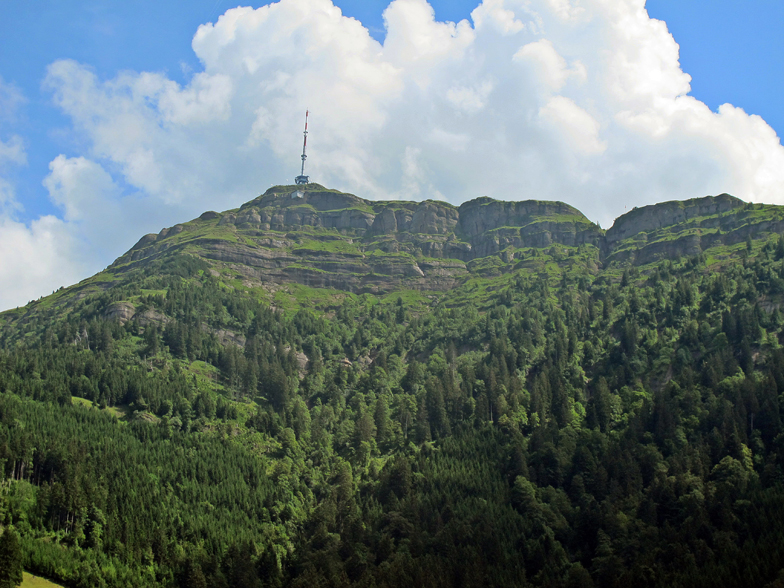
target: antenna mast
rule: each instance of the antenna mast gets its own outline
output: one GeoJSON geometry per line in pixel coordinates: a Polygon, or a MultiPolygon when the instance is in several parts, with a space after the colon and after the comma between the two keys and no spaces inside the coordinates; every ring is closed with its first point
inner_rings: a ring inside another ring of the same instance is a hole
{"type": "Polygon", "coordinates": [[[303,151],[301,157],[302,163],[301,170],[301,174],[295,178],[295,182],[297,185],[309,183],[309,177],[304,175],[304,170],[305,162],[307,158],[306,152],[307,138],[308,132],[307,128],[308,122],[308,115],[309,111],[306,110],[305,126],[304,130],[304,134],[303,151]]]}

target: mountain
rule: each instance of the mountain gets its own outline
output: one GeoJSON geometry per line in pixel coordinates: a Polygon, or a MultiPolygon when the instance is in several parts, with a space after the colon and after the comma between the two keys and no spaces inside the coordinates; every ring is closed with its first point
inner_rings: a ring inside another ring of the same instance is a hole
{"type": "MultiPolygon", "coordinates": [[[[243,279],[264,283],[296,283],[319,288],[332,288],[354,292],[385,293],[399,289],[439,292],[452,288],[471,274],[475,260],[497,254],[507,248],[545,247],[554,244],[573,246],[585,243],[598,244],[601,230],[575,209],[563,203],[541,202],[500,202],[481,197],[458,208],[443,202],[370,201],[310,184],[305,186],[276,186],[239,209],[221,213],[208,212],[193,222],[165,229],[157,235],[147,235],[110,267],[119,271],[147,262],[171,251],[187,252],[236,271],[243,279]]],[[[514,258],[506,254],[507,263],[514,258]]]]}
{"type": "Polygon", "coordinates": [[[222,213],[206,212],[197,220],[147,235],[109,268],[121,272],[167,253],[186,252],[233,269],[245,279],[278,284],[292,282],[319,288],[334,288],[353,292],[386,293],[399,289],[443,292],[486,269],[481,261],[496,255],[495,272],[508,272],[524,266],[527,251],[558,245],[573,247],[582,245],[596,247],[599,261],[630,260],[637,266],[673,256],[696,255],[713,247],[736,244],[760,233],[780,232],[784,227],[784,214],[775,206],[750,206],[729,195],[658,204],[633,210],[619,218],[607,233],[574,208],[561,202],[526,201],[504,202],[482,197],[455,207],[444,202],[370,201],[312,184],[304,186],[276,186],[239,209],[222,213]]]}
{"type": "Polygon", "coordinates": [[[784,207],[746,203],[726,194],[633,209],[605,231],[562,202],[474,200],[455,207],[443,202],[373,201],[312,184],[274,187],[236,210],[213,212],[145,237],[97,276],[0,315],[0,524],[19,534],[25,568],[72,586],[618,586],[777,586],[784,568],[784,450],[781,411],[784,400],[784,207]]]}
{"type": "MultiPolygon", "coordinates": [[[[302,293],[296,285],[322,290],[321,299],[333,298],[341,291],[389,295],[399,291],[438,295],[478,277],[491,277],[518,271],[545,272],[552,261],[562,268],[569,265],[597,276],[602,268],[609,271],[627,265],[642,266],[663,260],[715,251],[724,258],[731,247],[748,240],[784,232],[784,210],[777,206],[748,204],[727,194],[684,201],[667,202],[632,210],[617,219],[606,233],[576,209],[561,202],[527,201],[505,202],[482,197],[455,207],[445,202],[369,201],[315,184],[272,187],[262,195],[238,208],[221,213],[210,211],[193,220],[144,237],[102,273],[43,302],[44,306],[110,288],[118,281],[143,272],[150,264],[183,255],[207,262],[211,273],[238,284],[277,305],[294,307],[302,293]],[[284,297],[280,291],[293,292],[293,297],[284,297]],[[557,251],[568,253],[562,260],[557,251]]],[[[107,311],[127,319],[132,311],[128,306],[107,311]]],[[[23,316],[26,311],[9,311],[4,317],[23,316]]]]}

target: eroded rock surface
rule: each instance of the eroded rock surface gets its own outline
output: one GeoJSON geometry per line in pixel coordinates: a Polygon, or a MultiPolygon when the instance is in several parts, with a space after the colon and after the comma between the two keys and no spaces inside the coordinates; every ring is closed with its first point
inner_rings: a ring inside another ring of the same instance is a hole
{"type": "MultiPolygon", "coordinates": [[[[218,264],[210,273],[227,268],[258,283],[299,283],[309,286],[359,292],[381,292],[399,289],[442,290],[456,285],[478,267],[487,273],[510,271],[528,256],[526,251],[565,246],[571,248],[594,247],[595,257],[586,267],[610,263],[646,264],[663,258],[696,255],[710,247],[735,244],[762,232],[784,232],[784,218],[758,215],[753,207],[727,194],[643,207],[622,215],[606,233],[575,208],[559,201],[498,201],[483,196],[456,207],[443,201],[370,201],[313,184],[302,186],[276,186],[236,210],[203,213],[198,219],[145,236],[113,265],[119,266],[149,262],[180,250],[218,264]],[[490,264],[480,260],[497,259],[490,264]]],[[[127,310],[114,309],[121,321],[127,310]]]]}

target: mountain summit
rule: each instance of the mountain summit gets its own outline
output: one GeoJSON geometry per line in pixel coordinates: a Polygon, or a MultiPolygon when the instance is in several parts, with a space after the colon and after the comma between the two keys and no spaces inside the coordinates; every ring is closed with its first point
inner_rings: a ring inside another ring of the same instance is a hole
{"type": "Polygon", "coordinates": [[[587,243],[598,245],[602,231],[574,208],[559,202],[502,202],[481,198],[456,207],[444,202],[371,201],[313,184],[296,186],[276,186],[238,209],[221,213],[209,212],[194,221],[143,237],[129,252],[118,259],[110,268],[118,270],[130,267],[175,251],[187,252],[238,270],[246,279],[278,283],[294,282],[314,287],[378,293],[402,289],[441,291],[449,289],[470,275],[472,261],[505,251],[505,264],[514,261],[516,250],[557,244],[571,247],[587,243]]]}
{"type": "MultiPolygon", "coordinates": [[[[594,280],[603,272],[714,252],[717,261],[732,258],[732,248],[746,241],[784,232],[784,207],[746,203],[728,194],[662,203],[635,209],[616,219],[606,232],[569,204],[546,201],[500,201],[483,196],[456,206],[440,201],[373,201],[311,183],[298,185],[275,186],[238,208],[222,212],[207,211],[196,219],[146,235],[104,271],[76,285],[17,310],[7,311],[0,320],[14,322],[34,309],[67,306],[89,294],[110,290],[119,283],[160,270],[160,266],[195,259],[214,276],[256,293],[280,309],[298,307],[302,298],[313,294],[326,308],[345,293],[387,295],[409,292],[438,297],[478,279],[489,280],[521,272],[548,278],[565,273],[594,280]]],[[[128,318],[132,304],[122,311],[112,308],[106,312],[128,318]]]]}
{"type": "Polygon", "coordinates": [[[356,292],[385,293],[402,289],[438,292],[448,290],[476,273],[502,273],[537,265],[532,253],[552,247],[580,248],[594,253],[596,265],[622,261],[639,265],[675,256],[696,255],[712,247],[732,245],[762,233],[781,231],[783,215],[777,206],[750,206],[728,194],[638,208],[618,218],[607,233],[576,209],[561,202],[529,201],[498,201],[483,196],[456,207],[442,201],[371,201],[313,184],[274,187],[234,211],[204,213],[198,219],[145,236],[108,269],[122,272],[173,253],[187,253],[207,260],[223,271],[228,268],[248,280],[263,283],[291,283],[356,292]]]}

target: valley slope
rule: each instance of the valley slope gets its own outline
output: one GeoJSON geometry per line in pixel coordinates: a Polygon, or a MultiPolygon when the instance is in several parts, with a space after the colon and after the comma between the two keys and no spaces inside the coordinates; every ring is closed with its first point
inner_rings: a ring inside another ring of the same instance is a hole
{"type": "Polygon", "coordinates": [[[784,570],[784,449],[781,413],[784,385],[784,207],[746,203],[727,194],[634,209],[605,231],[564,202],[475,200],[457,207],[441,202],[370,201],[316,185],[274,187],[235,210],[212,212],[145,237],[97,276],[0,315],[0,526],[21,536],[25,568],[72,586],[624,586],[765,586],[784,570]]]}

